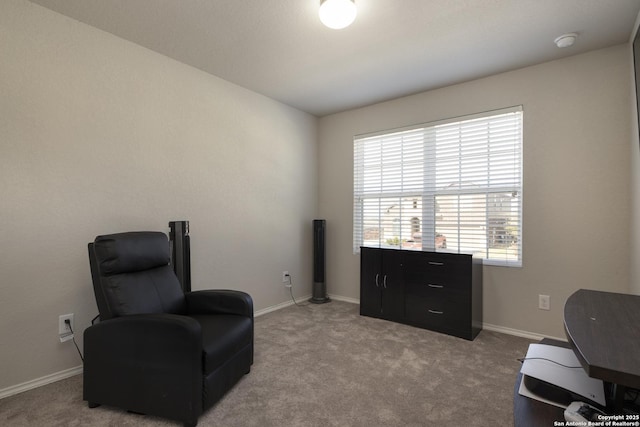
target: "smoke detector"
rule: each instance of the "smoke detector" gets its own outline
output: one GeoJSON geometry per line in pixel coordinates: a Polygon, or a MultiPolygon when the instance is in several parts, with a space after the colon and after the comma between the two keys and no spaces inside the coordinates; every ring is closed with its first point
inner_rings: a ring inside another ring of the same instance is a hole
{"type": "Polygon", "coordinates": [[[558,48],[564,48],[572,46],[575,42],[577,38],[577,34],[575,33],[568,33],[560,36],[555,39],[554,41],[558,48]]]}

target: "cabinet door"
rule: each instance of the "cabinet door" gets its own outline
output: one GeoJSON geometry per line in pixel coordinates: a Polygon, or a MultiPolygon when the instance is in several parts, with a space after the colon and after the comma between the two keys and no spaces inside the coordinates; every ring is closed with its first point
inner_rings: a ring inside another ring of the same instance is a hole
{"type": "Polygon", "coordinates": [[[402,266],[403,252],[398,250],[382,250],[382,270],[381,291],[381,313],[382,317],[389,320],[402,321],[404,317],[404,281],[402,271],[402,266]]]}
{"type": "Polygon", "coordinates": [[[382,266],[382,250],[374,248],[367,248],[361,247],[361,270],[360,285],[360,314],[373,317],[380,317],[381,313],[381,288],[383,279],[381,270],[382,266]]]}

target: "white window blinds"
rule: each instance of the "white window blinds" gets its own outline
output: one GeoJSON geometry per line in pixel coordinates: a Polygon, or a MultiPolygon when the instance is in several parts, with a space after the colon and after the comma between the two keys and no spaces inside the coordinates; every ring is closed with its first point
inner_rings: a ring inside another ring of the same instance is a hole
{"type": "Polygon", "coordinates": [[[483,257],[488,264],[521,265],[522,185],[522,107],[513,108],[380,133],[354,137],[354,252],[358,252],[360,246],[393,247],[405,249],[428,250],[476,254],[483,257]]]}

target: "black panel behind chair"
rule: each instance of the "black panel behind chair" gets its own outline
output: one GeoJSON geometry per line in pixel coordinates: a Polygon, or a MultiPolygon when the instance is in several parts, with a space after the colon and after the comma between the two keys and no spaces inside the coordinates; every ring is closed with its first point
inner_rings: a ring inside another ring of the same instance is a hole
{"type": "Polygon", "coordinates": [[[249,371],[253,361],[253,301],[245,292],[226,290],[209,290],[184,293],[170,265],[170,246],[166,235],[160,232],[130,232],[97,237],[88,247],[94,290],[101,320],[84,331],[84,398],[91,408],[102,404],[180,421],[189,426],[195,426],[200,415],[215,403],[249,371]]]}

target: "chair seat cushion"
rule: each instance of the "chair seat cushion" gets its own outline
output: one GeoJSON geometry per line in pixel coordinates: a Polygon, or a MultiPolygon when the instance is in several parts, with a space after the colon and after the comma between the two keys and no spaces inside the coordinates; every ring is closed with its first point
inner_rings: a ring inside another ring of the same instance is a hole
{"type": "Polygon", "coordinates": [[[202,330],[203,348],[203,368],[205,375],[214,371],[230,359],[240,351],[252,343],[252,323],[250,318],[238,315],[217,314],[213,315],[189,315],[199,322],[202,330]]]}

